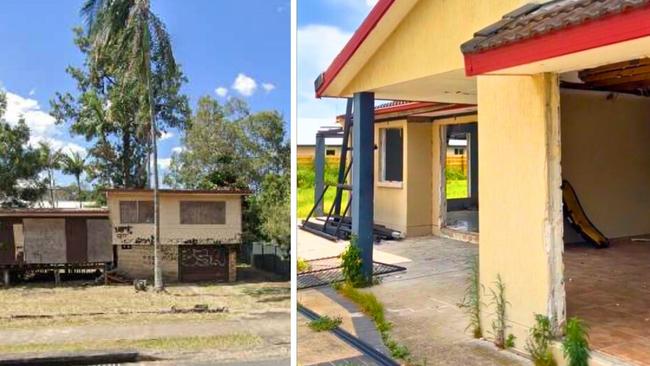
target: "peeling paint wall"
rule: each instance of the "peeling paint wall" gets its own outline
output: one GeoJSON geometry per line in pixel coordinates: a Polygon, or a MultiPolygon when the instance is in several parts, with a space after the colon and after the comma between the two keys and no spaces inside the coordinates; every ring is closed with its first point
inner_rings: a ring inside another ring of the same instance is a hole
{"type": "MultiPolygon", "coordinates": [[[[557,76],[548,74],[530,76],[478,76],[479,124],[479,188],[481,192],[479,217],[480,229],[479,257],[481,283],[487,288],[493,288],[497,275],[501,276],[505,285],[505,296],[509,304],[507,311],[508,331],[517,337],[516,348],[522,350],[530,326],[534,324],[534,313],[547,314],[560,323],[564,318],[564,296],[562,258],[562,228],[560,179],[559,106],[559,88],[557,76]]],[[[485,299],[481,315],[484,329],[490,329],[494,310],[489,304],[489,299],[485,299]]]]}

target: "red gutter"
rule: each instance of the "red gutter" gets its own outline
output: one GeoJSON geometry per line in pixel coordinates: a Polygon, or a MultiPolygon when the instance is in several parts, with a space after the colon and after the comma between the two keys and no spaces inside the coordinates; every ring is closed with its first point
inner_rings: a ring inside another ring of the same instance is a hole
{"type": "Polygon", "coordinates": [[[336,57],[331,64],[323,74],[323,81],[316,91],[316,97],[320,98],[326,89],[353,55],[383,17],[396,0],[379,0],[342,50],[336,57]]]}
{"type": "Polygon", "coordinates": [[[464,54],[466,76],[473,76],[569,54],[618,43],[643,37],[650,36],[650,7],[644,7],[617,14],[562,30],[501,47],[474,54],[464,54]]]}

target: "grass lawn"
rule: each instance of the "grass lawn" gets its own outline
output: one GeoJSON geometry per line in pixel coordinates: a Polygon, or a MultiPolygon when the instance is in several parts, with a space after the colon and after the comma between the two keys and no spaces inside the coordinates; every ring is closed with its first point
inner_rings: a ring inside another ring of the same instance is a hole
{"type": "MultiPolygon", "coordinates": [[[[308,187],[298,188],[297,209],[297,218],[305,218],[313,207],[314,203],[314,186],[308,187]]],[[[329,210],[334,200],[336,194],[336,190],[334,187],[330,187],[326,193],[324,199],[324,213],[326,214],[329,210]]],[[[344,209],[348,199],[348,192],[344,190],[342,201],[342,210],[344,209]]]]}
{"type": "Polygon", "coordinates": [[[290,289],[288,284],[283,282],[238,283],[232,284],[169,284],[165,293],[143,292],[136,293],[131,285],[92,286],[83,286],[78,282],[65,282],[58,287],[48,284],[28,284],[0,290],[0,325],[1,329],[20,328],[40,328],[44,327],[116,323],[145,324],[160,321],[192,321],[208,319],[215,320],[241,316],[256,311],[286,309],[290,308],[290,289]],[[174,306],[178,309],[191,308],[198,304],[207,304],[210,308],[227,307],[228,313],[169,313],[170,309],[174,306]]]}
{"type": "MultiPolygon", "coordinates": [[[[305,218],[313,207],[314,203],[314,170],[313,163],[308,160],[299,160],[297,170],[298,181],[297,204],[297,218],[305,218]]],[[[331,159],[326,161],[326,165],[324,173],[326,184],[333,184],[337,181],[338,169],[338,161],[331,159]]],[[[330,187],[327,191],[324,200],[324,212],[327,213],[333,203],[336,192],[335,187],[330,187]]],[[[342,200],[342,210],[344,209],[348,199],[348,192],[344,190],[342,200]]]]}
{"type": "Polygon", "coordinates": [[[461,198],[465,198],[468,196],[467,187],[467,179],[463,180],[447,180],[446,191],[447,197],[448,199],[461,198]]]}

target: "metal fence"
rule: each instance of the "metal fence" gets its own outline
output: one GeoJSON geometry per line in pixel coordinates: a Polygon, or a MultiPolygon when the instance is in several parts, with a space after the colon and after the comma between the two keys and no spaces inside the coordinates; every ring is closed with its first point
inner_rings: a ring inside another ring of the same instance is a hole
{"type": "Polygon", "coordinates": [[[290,277],[291,269],[290,254],[287,249],[272,244],[254,243],[243,243],[239,252],[239,261],[248,264],[258,269],[277,274],[288,280],[290,277]]]}

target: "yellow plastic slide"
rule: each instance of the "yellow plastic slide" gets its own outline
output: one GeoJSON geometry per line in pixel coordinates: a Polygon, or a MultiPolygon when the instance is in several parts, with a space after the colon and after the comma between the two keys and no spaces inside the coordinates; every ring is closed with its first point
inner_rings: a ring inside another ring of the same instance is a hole
{"type": "Polygon", "coordinates": [[[562,188],[564,208],[564,214],[572,225],[583,237],[597,248],[605,248],[609,246],[609,241],[593,224],[589,219],[584,211],[572,186],[567,180],[563,180],[562,188]]]}

